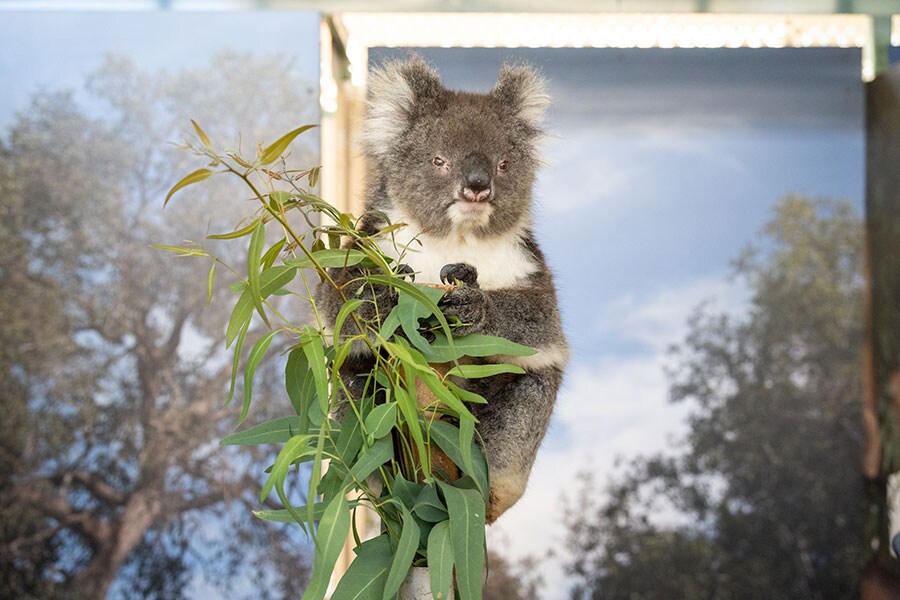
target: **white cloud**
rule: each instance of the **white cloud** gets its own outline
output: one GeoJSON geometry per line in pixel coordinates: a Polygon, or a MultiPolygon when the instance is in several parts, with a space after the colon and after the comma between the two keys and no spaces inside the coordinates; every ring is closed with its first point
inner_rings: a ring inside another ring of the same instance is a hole
{"type": "Polygon", "coordinates": [[[601,309],[595,325],[595,330],[601,337],[608,336],[638,342],[647,348],[658,352],[666,350],[672,343],[683,339],[687,331],[687,320],[691,313],[702,304],[707,303],[710,309],[736,314],[743,311],[747,304],[749,292],[740,280],[731,281],[725,276],[698,279],[676,288],[671,287],[661,288],[649,299],[637,298],[633,293],[622,296],[601,309]]]}

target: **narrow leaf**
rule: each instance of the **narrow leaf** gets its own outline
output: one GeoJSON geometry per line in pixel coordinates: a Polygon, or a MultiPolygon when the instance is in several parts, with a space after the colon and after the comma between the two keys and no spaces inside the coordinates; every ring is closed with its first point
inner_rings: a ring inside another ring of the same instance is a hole
{"type": "Polygon", "coordinates": [[[191,123],[192,123],[198,136],[201,141],[208,149],[212,150],[212,146],[210,140],[206,134],[195,120],[191,119],[191,123]]]}
{"type": "Polygon", "coordinates": [[[351,473],[355,481],[362,481],[383,464],[388,461],[393,457],[393,445],[391,437],[383,437],[377,441],[362,453],[351,469],[351,473]]]}
{"type": "Polygon", "coordinates": [[[243,431],[227,436],[218,443],[222,445],[254,445],[272,443],[285,443],[292,437],[298,434],[299,426],[299,417],[295,416],[279,418],[258,424],[243,431]]]}
{"type": "Polygon", "coordinates": [[[482,596],[482,580],[484,568],[485,530],[485,505],[484,500],[477,490],[461,489],[442,482],[438,482],[446,500],[449,514],[450,536],[456,570],[456,578],[461,600],[480,600],[482,596]]]}
{"type": "Polygon", "coordinates": [[[278,159],[296,137],[302,133],[316,126],[314,125],[305,125],[294,130],[286,134],[267,147],[263,152],[259,160],[259,165],[265,166],[273,162],[278,159]]]}
{"type": "Polygon", "coordinates": [[[365,542],[355,549],[357,555],[338,584],[330,600],[381,600],[387,575],[391,565],[392,550],[389,537],[385,534],[365,542]]]}
{"type": "MultiPolygon", "coordinates": [[[[226,332],[226,347],[229,346],[242,327],[248,325],[252,316],[253,306],[249,289],[244,289],[232,312],[226,332]]],[[[260,296],[264,299],[289,283],[296,276],[297,268],[285,266],[276,266],[260,274],[260,296]]]]}
{"type": "Polygon", "coordinates": [[[286,260],[285,264],[300,268],[339,268],[357,265],[367,259],[367,255],[361,251],[353,249],[326,249],[311,251],[312,259],[305,256],[299,258],[286,260]]]}
{"type": "Polygon", "coordinates": [[[342,495],[337,495],[328,504],[319,523],[315,538],[316,547],[314,557],[313,570],[308,587],[303,595],[301,600],[322,600],[325,595],[335,564],[349,533],[351,522],[351,515],[346,498],[342,495]]]}
{"type": "Polygon", "coordinates": [[[259,223],[262,219],[260,218],[255,220],[248,225],[240,229],[227,233],[207,235],[207,239],[226,240],[235,239],[249,235],[254,232],[259,223]]]}
{"type": "Polygon", "coordinates": [[[401,504],[403,523],[401,534],[385,584],[381,600],[389,600],[396,595],[408,573],[419,545],[420,529],[412,515],[406,507],[401,504]]]}
{"type": "Polygon", "coordinates": [[[449,596],[453,571],[453,555],[450,534],[450,521],[444,521],[436,524],[432,529],[429,535],[427,545],[427,551],[430,580],[430,587],[434,600],[446,600],[449,596]]]}
{"type": "Polygon", "coordinates": [[[210,256],[207,252],[200,248],[192,247],[194,248],[167,245],[152,245],[153,248],[177,253],[179,257],[196,256],[210,256]]]}
{"type": "Polygon", "coordinates": [[[458,365],[449,370],[447,376],[457,376],[465,378],[483,378],[505,373],[516,374],[522,374],[526,371],[519,366],[506,364],[483,364],[479,365],[458,365]]]}
{"type": "Polygon", "coordinates": [[[251,298],[257,311],[265,323],[268,325],[268,321],[262,304],[260,280],[260,266],[262,250],[265,239],[265,228],[263,222],[259,220],[252,234],[249,246],[247,258],[248,288],[251,298]]]}
{"type": "Polygon", "coordinates": [[[210,169],[202,168],[191,173],[184,177],[171,188],[166,197],[164,203],[164,207],[176,192],[183,188],[206,179],[215,174],[210,169]]]}
{"type": "Polygon", "coordinates": [[[463,457],[463,453],[459,445],[460,431],[456,426],[444,421],[435,421],[431,423],[429,432],[432,440],[465,474],[472,477],[481,493],[487,498],[489,493],[489,485],[487,464],[481,449],[475,444],[471,444],[472,462],[472,471],[467,471],[463,457]]]}
{"type": "Polygon", "coordinates": [[[226,401],[226,406],[229,406],[234,394],[239,365],[240,358],[243,345],[249,326],[249,320],[240,329],[234,349],[229,391],[226,401]]]}
{"type": "Polygon", "coordinates": [[[253,378],[258,365],[270,345],[273,338],[280,330],[276,330],[268,333],[258,340],[251,350],[248,356],[247,362],[244,369],[244,400],[242,410],[237,424],[243,423],[249,411],[251,401],[253,378]]]}
{"type": "Polygon", "coordinates": [[[217,262],[214,260],[212,264],[208,274],[207,287],[207,304],[208,306],[211,302],[214,290],[215,274],[216,266],[217,262]]]}
{"type": "Polygon", "coordinates": [[[376,407],[366,416],[365,423],[366,430],[368,434],[373,440],[381,438],[389,434],[393,428],[396,422],[397,410],[397,405],[394,401],[387,404],[383,404],[376,407]]]}

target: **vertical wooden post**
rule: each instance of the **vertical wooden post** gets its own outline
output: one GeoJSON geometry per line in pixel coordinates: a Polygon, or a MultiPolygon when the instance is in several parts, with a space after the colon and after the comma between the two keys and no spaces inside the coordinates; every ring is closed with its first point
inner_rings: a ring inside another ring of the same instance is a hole
{"type": "Polygon", "coordinates": [[[862,576],[860,593],[862,600],[900,597],[900,565],[890,554],[890,523],[887,479],[900,471],[900,66],[884,71],[867,86],[866,219],[865,229],[867,290],[865,300],[865,335],[863,357],[863,422],[865,438],[862,470],[869,483],[869,522],[867,529],[875,534],[871,541],[876,549],[862,576]]]}

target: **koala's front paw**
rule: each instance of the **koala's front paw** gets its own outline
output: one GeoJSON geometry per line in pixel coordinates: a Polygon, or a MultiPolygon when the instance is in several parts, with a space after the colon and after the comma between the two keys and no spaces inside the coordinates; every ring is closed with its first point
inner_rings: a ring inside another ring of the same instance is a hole
{"type": "Polygon", "coordinates": [[[458,285],[460,283],[470,287],[478,287],[477,278],[478,278],[477,269],[472,265],[465,263],[452,263],[444,266],[440,272],[440,278],[443,283],[449,285],[458,285]]]}
{"type": "Polygon", "coordinates": [[[456,330],[456,334],[463,335],[482,332],[485,326],[488,307],[485,293],[476,287],[459,287],[448,292],[440,302],[440,306],[445,316],[458,318],[464,324],[456,330]]]}
{"type": "Polygon", "coordinates": [[[414,270],[409,265],[405,264],[400,264],[397,268],[397,275],[403,278],[409,277],[411,282],[415,282],[416,276],[414,270]]]}

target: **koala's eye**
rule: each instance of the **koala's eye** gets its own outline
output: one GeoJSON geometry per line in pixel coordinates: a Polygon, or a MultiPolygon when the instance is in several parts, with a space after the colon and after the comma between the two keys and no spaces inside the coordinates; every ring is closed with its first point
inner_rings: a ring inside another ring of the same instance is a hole
{"type": "Polygon", "coordinates": [[[509,165],[508,161],[504,160],[502,161],[501,161],[497,164],[497,168],[498,172],[505,172],[509,169],[509,165]]]}
{"type": "Polygon", "coordinates": [[[447,164],[444,159],[438,156],[437,156],[432,159],[432,164],[436,167],[441,168],[439,167],[443,167],[447,164]]]}

